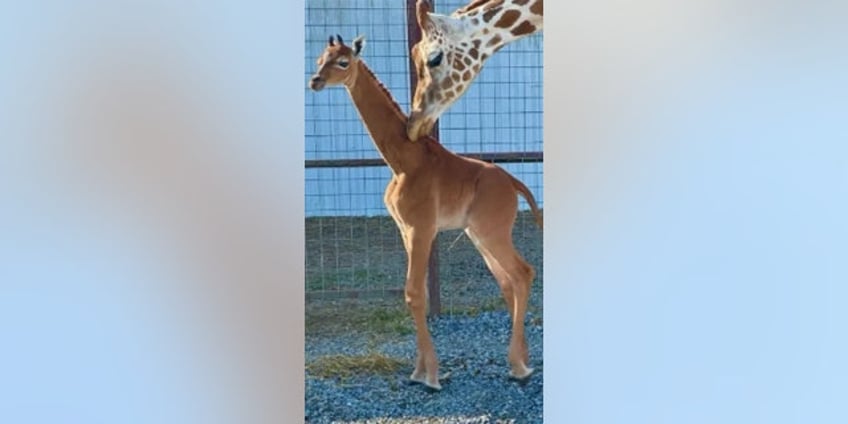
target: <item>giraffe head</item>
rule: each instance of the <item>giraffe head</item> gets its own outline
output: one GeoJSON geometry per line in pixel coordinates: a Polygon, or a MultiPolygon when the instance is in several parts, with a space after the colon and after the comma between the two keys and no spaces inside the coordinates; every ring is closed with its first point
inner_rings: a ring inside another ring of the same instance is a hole
{"type": "Polygon", "coordinates": [[[360,54],[365,43],[364,36],[360,36],[353,40],[352,46],[345,45],[340,35],[329,37],[328,44],[317,60],[317,64],[318,68],[316,72],[311,78],[309,84],[310,88],[314,91],[319,91],[328,86],[343,84],[348,85],[355,81],[358,67],[352,66],[360,59],[360,54]]]}
{"type": "Polygon", "coordinates": [[[417,4],[417,18],[422,34],[422,39],[411,48],[411,56],[417,77],[417,81],[412,102],[412,109],[407,128],[409,140],[415,140],[431,131],[437,119],[457,99],[466,91],[482,66],[484,60],[478,48],[471,55],[468,46],[474,46],[465,41],[469,36],[463,21],[449,16],[431,13],[429,2],[419,0],[417,4]]]}
{"type": "Polygon", "coordinates": [[[417,0],[416,16],[422,33],[421,40],[411,48],[411,58],[414,64],[417,79],[407,131],[410,140],[416,140],[431,131],[437,119],[457,100],[464,94],[481,70],[486,60],[507,43],[542,30],[541,0],[477,0],[449,15],[433,14],[429,0],[417,0]]]}

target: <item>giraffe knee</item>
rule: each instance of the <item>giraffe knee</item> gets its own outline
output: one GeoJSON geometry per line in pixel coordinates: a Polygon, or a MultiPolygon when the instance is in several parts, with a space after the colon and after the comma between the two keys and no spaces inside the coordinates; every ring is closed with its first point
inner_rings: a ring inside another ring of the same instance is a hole
{"type": "Polygon", "coordinates": [[[531,286],[535,277],[535,269],[530,265],[522,261],[518,270],[519,276],[516,282],[516,289],[526,293],[531,286]]]}
{"type": "Polygon", "coordinates": [[[424,297],[421,291],[413,287],[407,286],[405,289],[405,301],[408,307],[415,308],[423,305],[425,301],[424,297]]]}
{"type": "Polygon", "coordinates": [[[535,278],[536,274],[534,267],[528,264],[525,264],[525,271],[527,283],[530,286],[535,278]]]}
{"type": "Polygon", "coordinates": [[[535,271],[534,267],[527,262],[521,258],[517,261],[517,271],[519,274],[520,278],[527,280],[532,280],[535,276],[535,271]]]}

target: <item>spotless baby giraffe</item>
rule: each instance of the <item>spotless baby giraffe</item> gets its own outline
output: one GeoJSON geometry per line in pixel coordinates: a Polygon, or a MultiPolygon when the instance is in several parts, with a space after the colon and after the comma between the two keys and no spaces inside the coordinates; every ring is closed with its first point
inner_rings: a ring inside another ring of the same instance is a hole
{"type": "Polygon", "coordinates": [[[415,90],[407,132],[408,137],[414,141],[431,131],[437,119],[465,93],[480,72],[485,62],[499,50],[510,43],[541,31],[543,27],[543,0],[476,0],[448,15],[433,13],[429,0],[418,0],[416,4],[417,21],[422,33],[422,39],[411,48],[411,54],[418,80],[415,90]]]}
{"type": "Polygon", "coordinates": [[[525,197],[541,229],[542,217],[532,194],[524,184],[496,165],[456,155],[428,135],[413,144],[407,137],[406,127],[408,119],[391,95],[360,57],[366,40],[361,35],[348,47],[339,35],[329,38],[328,44],[317,60],[317,71],[308,83],[312,90],[319,91],[329,86],[345,86],[378,151],[391,170],[392,176],[385,191],[384,202],[400,231],[407,255],[408,265],[405,287],[405,298],[416,327],[417,357],[410,380],[434,390],[441,390],[438,360],[426,322],[426,273],[432,243],[438,231],[449,229],[463,229],[481,254],[499,285],[512,321],[512,332],[507,355],[511,369],[510,376],[523,381],[532,374],[524,330],[524,323],[528,298],[535,271],[514,248],[512,230],[517,213],[518,193],[525,197]]]}

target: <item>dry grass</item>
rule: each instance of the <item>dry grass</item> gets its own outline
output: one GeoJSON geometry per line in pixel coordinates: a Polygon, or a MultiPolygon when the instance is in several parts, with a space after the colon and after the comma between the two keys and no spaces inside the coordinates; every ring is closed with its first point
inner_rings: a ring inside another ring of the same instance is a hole
{"type": "Polygon", "coordinates": [[[414,330],[412,318],[402,301],[377,301],[364,305],[355,301],[322,302],[321,307],[310,307],[305,319],[306,333],[310,335],[329,335],[359,332],[370,334],[376,337],[383,336],[412,334],[414,330]]]}
{"type": "Polygon", "coordinates": [[[393,358],[376,352],[372,352],[365,355],[354,356],[344,355],[333,355],[320,357],[306,365],[306,371],[317,377],[324,378],[339,378],[343,379],[355,375],[376,375],[387,376],[394,375],[404,368],[411,366],[411,362],[393,358]]]}
{"type": "MultiPolygon", "coordinates": [[[[408,310],[401,300],[378,300],[364,304],[358,300],[343,300],[316,302],[310,303],[305,319],[306,334],[313,336],[329,336],[355,333],[368,335],[374,342],[397,336],[415,334],[414,323],[408,310]]],[[[502,297],[494,296],[481,298],[467,304],[449,306],[443,305],[443,313],[456,316],[476,316],[481,313],[507,310],[502,297]]],[[[528,320],[528,325],[542,325],[541,305],[529,304],[528,312],[535,315],[528,320]]]]}

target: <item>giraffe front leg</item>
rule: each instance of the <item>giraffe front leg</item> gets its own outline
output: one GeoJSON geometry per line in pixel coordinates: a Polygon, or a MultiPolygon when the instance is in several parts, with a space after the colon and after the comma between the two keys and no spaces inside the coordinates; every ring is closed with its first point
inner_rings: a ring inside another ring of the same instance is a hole
{"type": "Polygon", "coordinates": [[[415,368],[409,379],[414,383],[420,383],[433,390],[441,390],[441,386],[438,376],[438,362],[426,321],[426,275],[432,240],[435,236],[435,230],[423,232],[415,229],[408,229],[405,238],[408,242],[407,248],[408,258],[408,270],[405,291],[405,299],[413,318],[416,329],[417,358],[415,368]]]}

